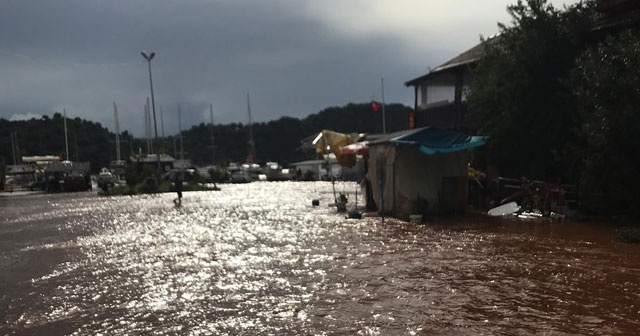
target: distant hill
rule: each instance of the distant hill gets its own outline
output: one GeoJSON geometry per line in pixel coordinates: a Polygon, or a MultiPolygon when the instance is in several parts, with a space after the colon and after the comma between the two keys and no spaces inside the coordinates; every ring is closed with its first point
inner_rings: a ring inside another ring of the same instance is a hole
{"type": "MultiPolygon", "coordinates": [[[[23,121],[8,121],[0,118],[0,163],[13,164],[12,134],[16,159],[19,164],[21,156],[48,155],[58,155],[64,158],[65,154],[64,119],[60,113],[55,113],[52,118],[45,116],[40,119],[34,119],[23,121]]],[[[115,136],[100,124],[78,118],[67,118],[69,159],[73,161],[90,161],[92,170],[96,171],[108,165],[111,159],[110,153],[115,157],[115,136]]]]}
{"type": "MultiPolygon", "coordinates": [[[[272,121],[253,124],[253,129],[257,160],[260,164],[270,160],[285,164],[308,159],[315,157],[302,151],[300,147],[300,140],[326,129],[348,133],[382,133],[382,111],[374,112],[370,103],[354,104],[352,103],[342,107],[330,107],[301,119],[285,117],[272,121]]],[[[247,125],[233,124],[229,125],[216,125],[214,129],[216,152],[216,162],[244,162],[248,151],[249,131],[247,125]]],[[[195,164],[204,164],[210,162],[212,157],[211,142],[211,131],[209,125],[201,124],[184,132],[184,143],[185,151],[190,147],[190,153],[185,154],[195,164]]],[[[390,104],[385,107],[386,121],[386,132],[393,132],[408,128],[408,116],[410,108],[400,104],[390,104]]]]}
{"type": "MultiPolygon", "coordinates": [[[[272,121],[252,124],[256,149],[257,162],[275,161],[286,164],[311,158],[310,154],[300,150],[300,140],[317,133],[324,129],[329,129],[340,132],[382,133],[382,111],[374,112],[370,103],[351,104],[341,107],[330,107],[301,119],[285,117],[272,121]]],[[[41,119],[33,119],[25,121],[8,121],[0,118],[0,163],[13,164],[12,133],[16,157],[49,154],[64,156],[65,149],[62,114],[57,113],[51,118],[45,116],[41,119]]],[[[109,162],[116,159],[115,136],[100,124],[78,118],[67,120],[69,152],[70,159],[74,161],[90,161],[92,170],[96,173],[102,167],[108,166],[109,162]]],[[[248,125],[234,123],[223,125],[214,125],[213,130],[215,149],[215,159],[217,163],[244,162],[248,151],[249,130],[248,125]]],[[[183,131],[183,144],[185,151],[185,158],[197,165],[210,165],[214,155],[211,145],[212,130],[210,125],[202,123],[183,131]]],[[[387,133],[407,129],[409,107],[399,104],[385,105],[387,133]]],[[[132,152],[147,151],[147,145],[144,139],[135,138],[125,131],[120,136],[122,157],[127,158],[132,152]]],[[[180,145],[178,136],[169,136],[153,146],[162,152],[178,156],[180,145]]]]}

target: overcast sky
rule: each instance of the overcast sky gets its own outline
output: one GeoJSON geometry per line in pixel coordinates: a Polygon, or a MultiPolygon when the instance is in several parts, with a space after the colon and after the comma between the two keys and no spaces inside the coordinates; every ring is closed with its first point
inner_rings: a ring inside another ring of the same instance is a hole
{"type": "MultiPolygon", "coordinates": [[[[147,63],[139,53],[143,50],[156,52],[152,67],[158,133],[169,135],[178,131],[178,104],[181,104],[183,129],[202,122],[209,123],[209,105],[213,104],[214,123],[248,122],[246,94],[250,93],[253,121],[270,121],[285,115],[300,118],[328,107],[381,99],[381,78],[384,78],[385,101],[413,106],[413,90],[404,86],[404,82],[420,75],[475,45],[481,36],[486,37],[497,33],[497,22],[510,23],[505,7],[516,0],[256,0],[0,0],[0,118],[12,120],[47,115],[66,109],[68,117],[79,117],[100,123],[114,131],[113,102],[118,104],[121,131],[127,130],[139,136],[144,135],[144,103],[150,93],[147,63]]],[[[576,3],[576,0],[552,0],[557,8],[576,3]]]]}

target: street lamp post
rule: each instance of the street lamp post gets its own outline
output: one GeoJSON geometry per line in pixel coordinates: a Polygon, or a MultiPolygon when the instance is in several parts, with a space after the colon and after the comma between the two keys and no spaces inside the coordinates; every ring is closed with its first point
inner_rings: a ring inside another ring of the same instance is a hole
{"type": "MultiPolygon", "coordinates": [[[[153,86],[151,68],[151,61],[155,55],[154,51],[147,55],[143,50],[141,53],[144,58],[148,62],[148,66],[150,86],[152,105],[152,110],[154,122],[154,129],[155,135],[154,137],[157,144],[158,142],[157,126],[156,119],[155,106],[153,86]]],[[[160,155],[159,153],[156,153],[159,173],[160,171],[161,173],[160,155]]]]}

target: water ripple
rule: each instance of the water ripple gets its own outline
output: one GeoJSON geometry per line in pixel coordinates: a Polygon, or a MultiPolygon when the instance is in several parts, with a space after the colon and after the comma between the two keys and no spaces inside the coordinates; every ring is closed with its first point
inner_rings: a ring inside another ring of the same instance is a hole
{"type": "MultiPolygon", "coordinates": [[[[88,193],[25,198],[19,202],[1,200],[0,264],[10,275],[0,276],[0,308],[5,308],[0,330],[10,334],[110,335],[114,334],[199,335],[309,334],[402,335],[449,334],[624,334],[640,328],[640,249],[635,246],[619,246],[604,238],[602,229],[555,223],[499,222],[470,217],[439,221],[424,225],[374,218],[350,221],[327,205],[333,199],[329,182],[305,183],[284,182],[225,185],[218,192],[187,192],[181,208],[173,207],[172,194],[101,198],[88,193]],[[310,206],[313,198],[320,199],[321,207],[310,206]]],[[[355,190],[355,184],[344,183],[341,190],[355,190]]]]}

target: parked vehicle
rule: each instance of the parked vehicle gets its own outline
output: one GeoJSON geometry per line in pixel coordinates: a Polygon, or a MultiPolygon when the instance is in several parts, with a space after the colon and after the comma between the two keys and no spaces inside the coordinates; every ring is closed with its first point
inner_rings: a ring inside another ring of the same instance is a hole
{"type": "Polygon", "coordinates": [[[231,173],[230,178],[230,182],[233,183],[248,183],[253,181],[253,179],[249,173],[250,172],[248,172],[244,170],[239,170],[231,173]]]}
{"type": "Polygon", "coordinates": [[[186,182],[197,180],[199,176],[198,170],[194,168],[179,168],[177,169],[173,169],[163,175],[163,179],[171,181],[175,180],[175,175],[178,174],[182,174],[181,179],[186,182]]]}

